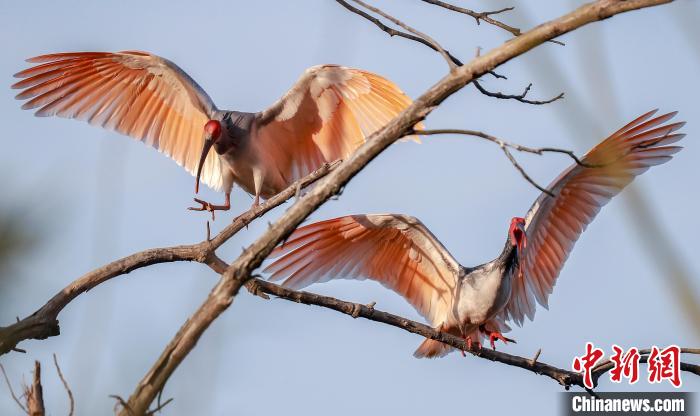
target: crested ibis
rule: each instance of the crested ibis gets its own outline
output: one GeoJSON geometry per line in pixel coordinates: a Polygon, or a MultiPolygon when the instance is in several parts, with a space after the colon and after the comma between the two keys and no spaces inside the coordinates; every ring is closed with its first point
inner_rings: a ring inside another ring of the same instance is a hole
{"type": "Polygon", "coordinates": [[[55,116],[78,119],[133,137],[165,153],[196,177],[195,194],[199,189],[199,180],[216,190],[225,192],[225,204],[217,205],[195,198],[200,206],[190,209],[201,211],[229,210],[230,194],[234,182],[255,197],[255,206],[261,198],[269,198],[323,164],[347,157],[370,136],[410,104],[411,100],[392,82],[371,72],[334,65],[321,65],[308,68],[287,93],[266,110],[255,113],[219,110],[204,90],[173,62],[155,55],[138,51],[114,52],[77,52],[42,55],[26,60],[35,65],[16,74],[21,80],[11,87],[22,90],[15,98],[25,100],[22,109],[36,109],[36,116],[55,116]]]}
{"type": "MultiPolygon", "coordinates": [[[[296,289],[338,278],[374,280],[402,296],[435,328],[465,338],[470,349],[474,341],[480,346],[482,337],[488,337],[493,349],[495,340],[512,341],[501,334],[509,330],[507,320],[522,326],[525,317],[533,319],[537,303],[546,307],[557,278],[575,242],[603,205],[649,167],[667,162],[681,147],[671,145],[685,136],[674,132],[683,126],[683,122],[666,124],[676,113],[671,113],[653,118],[654,110],[633,120],[589,151],[579,164],[574,163],[548,186],[553,196],[542,192],[524,218],[516,217],[511,220],[504,249],[494,260],[475,267],[462,266],[417,218],[399,214],[351,215],[310,224],[298,229],[270,255],[277,259],[265,269],[272,281],[284,280],[284,286],[296,289]]],[[[453,347],[427,338],[413,354],[417,357],[440,357],[450,352],[453,347]]]]}

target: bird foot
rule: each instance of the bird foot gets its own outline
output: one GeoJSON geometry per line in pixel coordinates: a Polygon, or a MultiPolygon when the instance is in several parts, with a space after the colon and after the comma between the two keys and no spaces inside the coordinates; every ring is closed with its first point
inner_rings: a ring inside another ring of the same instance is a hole
{"type": "Polygon", "coordinates": [[[495,342],[496,340],[500,340],[506,344],[509,342],[516,343],[515,339],[511,339],[504,336],[500,332],[496,331],[489,331],[483,325],[478,329],[489,337],[489,341],[492,349],[496,351],[495,342]]]}
{"type": "MultiPolygon", "coordinates": [[[[472,351],[476,349],[477,350],[481,349],[482,347],[480,342],[478,339],[475,341],[472,340],[471,336],[468,336],[464,338],[466,342],[467,346],[467,350],[472,351]]],[[[464,350],[460,351],[463,357],[466,357],[466,354],[464,350]]]]}
{"type": "Polygon", "coordinates": [[[230,209],[230,203],[223,205],[214,205],[206,201],[197,198],[193,198],[195,202],[201,205],[200,207],[188,207],[188,210],[195,211],[206,211],[211,212],[212,220],[215,220],[215,211],[226,211],[230,209]]]}
{"type": "Polygon", "coordinates": [[[250,209],[252,210],[259,206],[260,204],[260,199],[259,195],[256,195],[254,199],[253,203],[250,209]]]}

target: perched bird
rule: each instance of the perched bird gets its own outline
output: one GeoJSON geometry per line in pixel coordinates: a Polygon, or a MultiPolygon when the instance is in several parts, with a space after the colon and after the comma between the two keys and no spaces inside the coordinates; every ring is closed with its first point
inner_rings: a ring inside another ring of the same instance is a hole
{"type": "Polygon", "coordinates": [[[27,59],[33,66],[14,75],[22,79],[11,87],[22,90],[15,98],[27,100],[22,109],[37,109],[36,116],[56,116],[83,120],[130,136],[154,147],[169,156],[197,178],[195,191],[198,192],[200,179],[214,190],[226,192],[224,205],[216,205],[194,198],[201,206],[190,210],[229,210],[231,189],[234,182],[255,197],[255,206],[261,197],[269,198],[325,163],[347,157],[371,135],[412,102],[392,81],[369,72],[335,65],[323,65],[308,68],[287,93],[268,109],[255,113],[219,110],[199,85],[174,63],[146,52],[126,51],[117,53],[101,52],[82,52],[49,54],[27,59]],[[216,153],[210,154],[212,146],[216,153]]]}
{"type": "MultiPolygon", "coordinates": [[[[550,184],[548,188],[554,196],[544,193],[539,196],[524,218],[515,217],[511,220],[504,249],[494,260],[475,267],[462,266],[420,221],[410,216],[394,214],[352,215],[314,223],[298,229],[271,254],[277,259],[265,269],[273,281],[284,280],[284,286],[296,289],[338,278],[374,280],[404,297],[435,328],[464,338],[470,348],[484,336],[489,337],[493,349],[495,340],[512,341],[501,334],[509,329],[506,320],[522,325],[525,317],[533,319],[537,302],[546,307],[557,278],[575,242],[603,205],[649,167],[667,162],[681,147],[670,145],[685,136],[672,133],[683,126],[683,122],[664,124],[676,114],[666,114],[652,119],[654,110],[634,120],[597,145],[550,184]]],[[[414,353],[415,357],[439,357],[451,351],[453,347],[427,338],[414,353]]]]}

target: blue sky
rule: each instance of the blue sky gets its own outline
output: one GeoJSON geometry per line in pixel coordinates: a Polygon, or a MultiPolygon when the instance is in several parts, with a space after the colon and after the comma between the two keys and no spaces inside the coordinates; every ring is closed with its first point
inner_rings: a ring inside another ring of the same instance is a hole
{"type": "MultiPolygon", "coordinates": [[[[212,326],[167,385],[163,396],[176,398],[165,414],[315,414],[402,413],[493,411],[556,414],[560,385],[525,371],[457,354],[433,361],[413,359],[412,353],[422,339],[397,329],[282,300],[264,301],[242,292],[230,309],[212,326]]],[[[388,36],[331,1],[306,0],[297,2],[88,2],[6,2],[0,15],[0,37],[6,40],[0,66],[8,87],[26,57],[56,51],[141,49],[164,56],[180,65],[208,92],[219,108],[252,111],[263,110],[287,90],[306,67],[321,63],[337,63],[371,70],[390,78],[414,98],[443,76],[447,67],[438,55],[423,46],[388,36]]],[[[562,37],[567,46],[545,44],[499,69],[509,80],[484,79],[486,88],[516,93],[533,81],[532,98],[547,98],[564,91],[567,98],[543,107],[485,97],[469,86],[448,99],[427,121],[428,128],[474,128],[524,145],[565,147],[580,154],[626,122],[652,108],[680,111],[679,119],[687,120],[685,148],[672,162],[649,171],[634,183],[634,192],[642,195],[693,277],[700,269],[697,253],[700,114],[696,100],[699,87],[698,3],[680,0],[671,5],[618,16],[562,37]]],[[[147,248],[195,242],[204,238],[206,216],[184,210],[191,203],[193,178],[166,157],[127,138],[71,120],[33,117],[13,98],[15,91],[0,87],[0,112],[5,130],[0,165],[4,177],[0,209],[19,211],[39,245],[16,262],[0,297],[2,325],[30,313],[76,277],[111,260],[147,248]]],[[[645,248],[657,237],[643,233],[645,226],[630,219],[633,201],[628,191],[605,207],[580,239],[561,274],[547,310],[540,308],[534,320],[508,334],[519,342],[502,349],[528,357],[542,347],[541,360],[566,368],[589,340],[609,352],[610,346],[697,345],[700,337],[669,287],[669,272],[658,268],[645,248]]],[[[61,414],[68,401],[50,365],[50,355],[57,352],[76,397],[79,415],[111,412],[110,394],[128,396],[184,320],[198,307],[218,277],[199,264],[171,264],[146,268],[111,281],[76,299],[60,316],[62,336],[20,345],[30,353],[4,355],[0,360],[14,381],[28,377],[34,358],[45,363],[45,396],[52,414],[61,414]]],[[[472,138],[430,137],[423,144],[401,143],[392,146],[351,182],[340,199],[329,202],[311,217],[312,221],[352,213],[398,212],[419,217],[464,265],[476,265],[495,257],[502,247],[510,217],[523,215],[539,193],[516,172],[495,145],[472,138]]],[[[385,1],[374,3],[434,37],[453,53],[468,61],[478,46],[488,50],[510,38],[506,32],[416,1],[385,1]]],[[[420,320],[419,315],[399,297],[374,283],[339,281],[309,289],[362,303],[377,302],[377,308],[420,320]]],[[[477,11],[516,5],[516,10],[499,18],[523,30],[570,10],[581,2],[511,3],[497,1],[468,4],[477,11]]],[[[515,154],[532,176],[545,185],[570,163],[565,156],[515,154]]],[[[231,260],[283,210],[283,206],[235,237],[220,252],[231,260]]],[[[233,196],[234,212],[217,216],[215,231],[250,205],[251,198],[238,189],[233,196]]],[[[4,389],[0,386],[0,414],[21,414],[4,389]]],[[[685,375],[685,389],[698,390],[700,381],[685,375]]],[[[666,390],[670,387],[638,384],[634,388],[666,390]]],[[[630,388],[604,382],[601,390],[630,388]]],[[[206,190],[204,196],[217,201],[222,197],[206,190]]]]}

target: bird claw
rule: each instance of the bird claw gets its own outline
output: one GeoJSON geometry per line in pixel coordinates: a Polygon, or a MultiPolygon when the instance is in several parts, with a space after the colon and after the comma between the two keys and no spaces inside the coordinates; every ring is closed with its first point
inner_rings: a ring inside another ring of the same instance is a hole
{"type": "Polygon", "coordinates": [[[486,330],[483,326],[480,327],[480,331],[485,334],[488,335],[490,344],[492,349],[496,351],[495,341],[500,340],[507,344],[508,342],[515,343],[517,342],[513,339],[508,338],[502,335],[502,333],[497,331],[492,331],[486,330]]]}
{"type": "MultiPolygon", "coordinates": [[[[467,346],[467,350],[472,351],[476,350],[480,350],[482,348],[481,344],[479,340],[473,341],[472,340],[471,336],[468,336],[464,338],[466,342],[467,346]]],[[[461,353],[463,357],[466,357],[465,351],[462,350],[461,353]]]]}
{"type": "Polygon", "coordinates": [[[193,198],[195,202],[201,205],[200,207],[188,207],[188,210],[195,211],[207,211],[211,213],[213,222],[215,219],[215,210],[225,211],[231,208],[229,205],[214,205],[206,201],[197,198],[193,198]]]}

